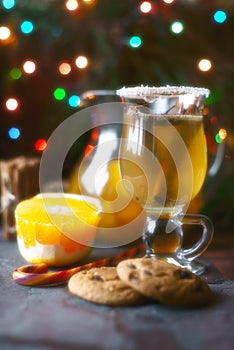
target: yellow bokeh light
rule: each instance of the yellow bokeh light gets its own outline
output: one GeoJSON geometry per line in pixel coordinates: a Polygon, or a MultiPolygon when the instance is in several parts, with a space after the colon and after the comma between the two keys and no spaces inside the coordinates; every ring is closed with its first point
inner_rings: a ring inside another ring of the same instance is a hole
{"type": "Polygon", "coordinates": [[[93,4],[96,0],[83,0],[83,2],[89,5],[89,4],[93,4]]]}
{"type": "Polygon", "coordinates": [[[201,59],[198,63],[198,67],[200,70],[205,72],[210,70],[212,66],[212,64],[210,60],[208,59],[201,59]]]}
{"type": "Polygon", "coordinates": [[[7,109],[10,111],[15,111],[18,107],[18,103],[17,99],[13,98],[9,98],[6,102],[5,104],[7,109]]]}
{"type": "Polygon", "coordinates": [[[8,27],[2,26],[0,28],[0,40],[6,40],[10,37],[11,33],[10,29],[8,27]]]}
{"type": "Polygon", "coordinates": [[[152,6],[151,2],[147,1],[145,1],[141,3],[140,7],[140,11],[143,13],[148,13],[152,10],[152,6]]]}
{"type": "Polygon", "coordinates": [[[67,0],[66,4],[66,8],[70,11],[75,11],[78,7],[79,5],[77,0],[67,0]]]}
{"type": "Polygon", "coordinates": [[[66,5],[66,9],[67,7],[68,11],[74,11],[78,9],[79,5],[78,1],[76,0],[67,0],[66,5]]]}
{"type": "Polygon", "coordinates": [[[60,72],[60,74],[64,75],[68,75],[71,71],[71,67],[69,63],[64,62],[60,64],[58,68],[59,72],[60,72]]]}
{"type": "Polygon", "coordinates": [[[223,140],[227,137],[227,133],[226,129],[222,128],[219,130],[219,136],[221,140],[223,140]]]}
{"type": "Polygon", "coordinates": [[[209,108],[206,106],[204,106],[202,110],[202,114],[205,116],[207,116],[209,113],[209,108]]]}
{"type": "Polygon", "coordinates": [[[30,60],[28,60],[24,62],[23,67],[24,72],[28,74],[32,74],[36,69],[36,66],[34,62],[30,60]]]}
{"type": "Polygon", "coordinates": [[[88,64],[88,60],[86,56],[83,56],[81,55],[77,57],[75,61],[76,66],[81,69],[82,69],[86,68],[88,64]]]}

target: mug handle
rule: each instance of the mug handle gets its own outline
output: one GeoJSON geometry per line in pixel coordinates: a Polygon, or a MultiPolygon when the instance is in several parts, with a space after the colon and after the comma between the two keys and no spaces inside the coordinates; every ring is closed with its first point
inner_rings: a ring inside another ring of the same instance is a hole
{"type": "Polygon", "coordinates": [[[190,261],[191,261],[200,255],[206,250],[210,243],[213,237],[214,230],[213,225],[210,219],[207,217],[203,215],[199,214],[186,214],[183,218],[182,222],[180,223],[183,225],[195,225],[202,226],[203,231],[201,237],[197,243],[192,247],[187,249],[181,249],[181,253],[182,257],[190,261]]]}

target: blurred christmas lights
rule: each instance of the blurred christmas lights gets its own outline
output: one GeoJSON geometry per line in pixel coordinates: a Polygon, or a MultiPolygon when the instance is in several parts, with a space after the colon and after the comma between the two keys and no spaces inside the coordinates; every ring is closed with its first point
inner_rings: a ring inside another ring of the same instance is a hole
{"type": "Polygon", "coordinates": [[[5,26],[1,26],[0,29],[0,40],[6,40],[10,37],[11,33],[10,29],[9,28],[5,26]]]}
{"type": "Polygon", "coordinates": [[[71,65],[69,63],[65,62],[64,62],[60,64],[58,68],[58,69],[60,73],[60,74],[64,75],[68,75],[71,71],[71,65]]]}
{"type": "Polygon", "coordinates": [[[68,102],[69,106],[75,108],[79,106],[80,101],[80,97],[76,95],[72,95],[68,100],[68,102]]]}
{"type": "Polygon", "coordinates": [[[46,149],[47,145],[47,143],[45,139],[38,139],[34,144],[35,149],[38,151],[44,151],[46,149]]]}
{"type": "Polygon", "coordinates": [[[64,99],[66,95],[66,91],[62,88],[56,88],[53,93],[55,99],[58,100],[62,100],[64,99]]]}
{"type": "Polygon", "coordinates": [[[223,128],[222,127],[219,131],[219,135],[221,140],[224,140],[227,136],[227,130],[223,128]]]}
{"type": "Polygon", "coordinates": [[[67,0],[65,5],[68,10],[71,11],[75,11],[78,7],[79,5],[77,0],[67,0]]]}
{"type": "Polygon", "coordinates": [[[138,36],[132,36],[129,40],[129,44],[132,48],[136,48],[140,47],[142,43],[142,39],[138,36]]]}
{"type": "Polygon", "coordinates": [[[80,55],[75,59],[75,63],[76,65],[79,69],[83,69],[86,68],[88,64],[88,60],[86,56],[80,55]]]}
{"type": "Polygon", "coordinates": [[[9,138],[15,140],[19,138],[21,134],[20,130],[18,130],[20,129],[16,127],[12,127],[8,130],[8,134],[9,138]]]}
{"type": "Polygon", "coordinates": [[[95,0],[83,0],[84,3],[88,5],[92,5],[97,1],[95,0]]]}
{"type": "Polygon", "coordinates": [[[216,116],[212,116],[210,117],[210,121],[212,124],[216,124],[218,122],[218,118],[216,116]]]}
{"type": "Polygon", "coordinates": [[[215,21],[216,22],[221,24],[225,22],[227,18],[227,16],[225,12],[221,10],[219,10],[215,12],[213,16],[213,17],[215,21]]]}
{"type": "Polygon", "coordinates": [[[15,98],[10,98],[6,101],[5,105],[7,109],[7,110],[11,111],[15,111],[18,108],[19,104],[17,99],[15,98]]]}
{"type": "Polygon", "coordinates": [[[183,23],[179,21],[176,21],[172,23],[170,28],[173,34],[178,34],[182,33],[182,32],[184,29],[183,23]]]}
{"type": "Polygon", "coordinates": [[[215,141],[220,144],[221,143],[226,139],[227,135],[227,130],[223,128],[220,128],[218,132],[216,133],[215,137],[215,141]]]}
{"type": "Polygon", "coordinates": [[[15,0],[3,0],[2,2],[2,6],[6,9],[8,10],[13,8],[15,5],[15,0]]]}
{"type": "Polygon", "coordinates": [[[32,74],[36,69],[36,65],[33,61],[29,60],[25,61],[23,64],[23,68],[24,72],[28,74],[32,74]]]}
{"type": "Polygon", "coordinates": [[[202,110],[202,114],[203,116],[207,116],[209,113],[209,108],[207,106],[203,106],[202,110]]]}
{"type": "Polygon", "coordinates": [[[173,0],[163,0],[164,3],[169,4],[171,4],[175,1],[173,0]]]}
{"type": "MultiPolygon", "coordinates": [[[[22,70],[29,75],[36,70],[36,63],[28,59],[23,65],[21,69],[17,67],[12,68],[9,73],[8,73],[13,80],[19,80],[22,76],[22,70]]],[[[124,41],[133,48],[139,48],[142,44],[142,37],[135,35],[124,41]]],[[[206,72],[212,68],[212,64],[209,59],[203,58],[198,62],[197,66],[201,72],[206,72]]],[[[34,29],[34,24],[30,21],[26,20],[21,23],[20,28],[23,34],[28,34],[32,33],[34,29]]],[[[89,64],[87,56],[80,55],[75,58],[75,64],[80,69],[85,69],[89,64]]],[[[68,75],[71,71],[71,65],[67,62],[62,62],[54,69],[57,69],[61,75],[68,75]]],[[[20,101],[14,98],[9,98],[5,103],[5,107],[10,111],[14,111],[18,109],[20,101]]],[[[11,30],[13,31],[12,27],[2,26],[0,29],[0,40],[7,40],[12,35],[11,30]]],[[[152,1],[141,1],[138,9],[143,13],[147,14],[152,11],[152,1]]],[[[176,21],[171,24],[170,30],[174,34],[179,34],[183,32],[184,28],[183,22],[176,21]]],[[[213,16],[214,21],[218,23],[224,23],[227,18],[226,12],[219,10],[214,13],[213,16]]],[[[63,100],[66,96],[66,92],[62,87],[53,89],[53,95],[56,100],[63,100]]],[[[75,11],[79,6],[78,0],[69,0],[64,1],[67,11],[75,11]]],[[[71,95],[67,100],[68,105],[73,108],[79,107],[80,97],[77,95],[71,95]]],[[[42,139],[38,139],[34,144],[34,148],[38,151],[42,151],[46,148],[47,144],[46,140],[42,139]]],[[[13,127],[9,129],[8,134],[11,139],[16,139],[21,136],[21,132],[19,128],[13,127]]],[[[227,136],[227,131],[222,127],[216,135],[215,139],[217,143],[221,143],[227,136]]],[[[2,5],[7,11],[15,6],[15,0],[2,0],[2,5]]],[[[50,35],[56,37],[60,36],[63,31],[62,27],[58,26],[50,29],[50,35]]],[[[81,0],[88,5],[92,4],[97,0],[81,0]]],[[[166,4],[170,4],[174,3],[174,0],[161,0],[166,4]]],[[[215,119],[217,123],[217,118],[213,116],[211,119],[211,124],[215,119]]],[[[207,109],[207,114],[210,112],[207,109]]]]}
{"type": "Polygon", "coordinates": [[[149,13],[152,9],[152,5],[150,1],[143,1],[140,5],[140,11],[143,13],[149,13]]]}
{"type": "Polygon", "coordinates": [[[198,67],[201,71],[206,72],[210,70],[212,66],[212,64],[210,60],[208,59],[201,59],[198,63],[198,67]]]}
{"type": "Polygon", "coordinates": [[[22,22],[20,26],[21,31],[25,34],[29,34],[33,31],[34,27],[32,22],[27,20],[26,20],[22,22]]]}
{"type": "Polygon", "coordinates": [[[10,76],[13,80],[17,80],[21,78],[22,74],[22,72],[20,68],[14,67],[16,68],[12,68],[10,72],[10,76]]]}
{"type": "Polygon", "coordinates": [[[215,141],[220,144],[221,142],[222,144],[222,140],[223,141],[220,137],[218,132],[215,136],[215,141]]]}

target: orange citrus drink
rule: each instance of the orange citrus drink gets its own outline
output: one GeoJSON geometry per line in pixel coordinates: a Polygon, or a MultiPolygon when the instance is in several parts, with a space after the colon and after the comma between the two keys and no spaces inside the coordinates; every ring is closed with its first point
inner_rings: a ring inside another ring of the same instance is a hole
{"type": "Polygon", "coordinates": [[[73,264],[86,257],[90,254],[92,244],[95,239],[98,224],[100,219],[98,208],[86,198],[85,199],[81,196],[77,195],[62,193],[46,193],[21,202],[17,206],[15,212],[17,236],[18,246],[21,254],[28,262],[35,263],[45,263],[50,266],[59,266],[73,264]]]}
{"type": "Polygon", "coordinates": [[[70,177],[68,185],[68,193],[86,194],[98,198],[101,204],[102,209],[100,215],[99,227],[108,228],[112,228],[122,226],[127,224],[139,216],[143,210],[142,206],[135,201],[136,200],[131,199],[122,181],[121,180],[121,176],[119,168],[119,164],[117,159],[113,159],[108,162],[108,164],[105,176],[106,178],[106,182],[102,188],[101,193],[98,194],[94,192],[89,194],[89,188],[82,187],[82,179],[83,173],[86,169],[85,168],[81,169],[77,167],[74,169],[70,177]]]}
{"type": "Polygon", "coordinates": [[[75,167],[70,177],[68,184],[68,192],[88,195],[99,200],[100,206],[100,218],[98,230],[98,241],[103,247],[107,247],[123,245],[133,241],[141,236],[146,217],[145,216],[145,212],[140,204],[136,200],[132,199],[132,195],[128,193],[122,181],[122,180],[119,168],[119,163],[117,159],[113,159],[107,162],[109,163],[103,165],[103,169],[100,165],[98,173],[98,170],[95,174],[96,182],[96,187],[89,186],[89,182],[86,177],[86,171],[90,170],[85,162],[80,166],[75,167]]]}

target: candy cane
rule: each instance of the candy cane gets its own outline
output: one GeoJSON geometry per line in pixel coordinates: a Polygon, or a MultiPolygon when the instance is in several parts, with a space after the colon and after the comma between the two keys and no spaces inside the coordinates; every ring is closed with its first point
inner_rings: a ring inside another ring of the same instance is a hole
{"type": "Polygon", "coordinates": [[[14,270],[12,275],[15,282],[22,285],[27,286],[52,286],[66,283],[70,278],[71,276],[80,271],[90,269],[94,267],[99,267],[103,266],[116,265],[122,260],[132,258],[144,250],[142,243],[128,250],[113,256],[105,258],[92,262],[79,266],[65,270],[58,271],[52,272],[48,272],[48,266],[45,264],[38,264],[26,266],[19,267],[14,270]]]}

